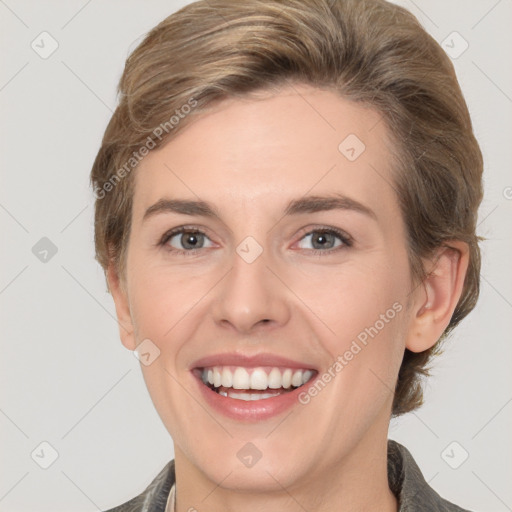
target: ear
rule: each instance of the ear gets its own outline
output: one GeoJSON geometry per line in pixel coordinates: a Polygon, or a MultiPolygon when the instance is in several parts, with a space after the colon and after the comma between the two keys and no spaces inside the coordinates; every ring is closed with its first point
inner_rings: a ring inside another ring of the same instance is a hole
{"type": "Polygon", "coordinates": [[[123,281],[119,276],[118,272],[113,263],[110,263],[107,272],[107,280],[109,288],[114,300],[119,329],[120,338],[124,346],[128,349],[133,351],[136,347],[136,343],[127,292],[123,281]]]}
{"type": "Polygon", "coordinates": [[[469,246],[463,241],[452,241],[438,251],[430,262],[430,270],[416,294],[412,303],[413,311],[410,327],[405,346],[412,352],[422,352],[432,347],[437,342],[448,325],[461,295],[469,261],[469,246]]]}

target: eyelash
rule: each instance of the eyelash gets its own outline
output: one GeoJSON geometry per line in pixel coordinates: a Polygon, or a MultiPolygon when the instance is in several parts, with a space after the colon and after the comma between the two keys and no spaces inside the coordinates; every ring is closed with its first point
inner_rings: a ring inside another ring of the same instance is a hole
{"type": "MultiPolygon", "coordinates": [[[[331,254],[353,246],[353,241],[351,237],[342,231],[335,228],[329,228],[323,227],[311,229],[303,234],[299,240],[300,241],[304,239],[305,237],[314,233],[321,234],[333,234],[342,241],[342,245],[333,249],[322,250],[318,249],[308,249],[307,251],[315,255],[322,256],[331,254]]],[[[186,256],[194,256],[197,252],[202,250],[203,248],[184,250],[173,248],[167,245],[170,239],[179,234],[189,233],[190,234],[201,234],[207,236],[204,232],[194,227],[181,226],[183,227],[176,228],[165,233],[157,245],[174,254],[186,256]]]]}

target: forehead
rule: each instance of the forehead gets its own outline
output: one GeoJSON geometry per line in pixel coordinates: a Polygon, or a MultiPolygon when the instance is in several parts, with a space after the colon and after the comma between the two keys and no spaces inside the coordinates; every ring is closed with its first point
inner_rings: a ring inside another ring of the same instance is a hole
{"type": "Polygon", "coordinates": [[[273,213],[291,200],[309,193],[316,195],[335,192],[344,194],[369,205],[389,220],[396,216],[398,206],[393,184],[391,155],[389,149],[391,143],[385,124],[378,112],[342,98],[333,92],[302,85],[286,86],[278,93],[261,93],[244,98],[224,100],[207,111],[200,114],[173,139],[161,148],[154,150],[140,163],[135,175],[134,214],[139,219],[147,208],[162,198],[202,199],[216,204],[219,210],[227,208],[247,210],[252,207],[260,213],[266,211],[273,213]]]}

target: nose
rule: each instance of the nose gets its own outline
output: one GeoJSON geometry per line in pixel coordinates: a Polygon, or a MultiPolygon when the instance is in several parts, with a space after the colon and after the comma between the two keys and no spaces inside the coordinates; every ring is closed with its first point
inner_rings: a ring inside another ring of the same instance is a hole
{"type": "Polygon", "coordinates": [[[255,331],[272,329],[285,325],[290,319],[290,298],[288,290],[281,280],[277,277],[275,269],[269,268],[267,259],[264,251],[256,260],[250,263],[244,260],[238,253],[234,254],[232,268],[217,287],[217,295],[212,306],[214,319],[217,324],[225,328],[229,328],[243,334],[247,334],[255,331]]]}

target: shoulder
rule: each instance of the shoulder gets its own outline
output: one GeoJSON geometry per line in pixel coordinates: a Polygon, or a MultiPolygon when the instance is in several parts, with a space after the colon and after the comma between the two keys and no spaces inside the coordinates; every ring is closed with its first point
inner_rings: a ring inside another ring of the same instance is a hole
{"type": "Polygon", "coordinates": [[[175,473],[174,460],[170,460],[143,492],[125,503],[103,512],[165,512],[166,503],[171,488],[175,481],[175,473]]]}
{"type": "Polygon", "coordinates": [[[456,505],[442,498],[425,480],[419,468],[411,454],[404,446],[392,440],[388,440],[388,476],[389,484],[391,489],[397,497],[399,504],[399,512],[472,512],[456,505]]]}

